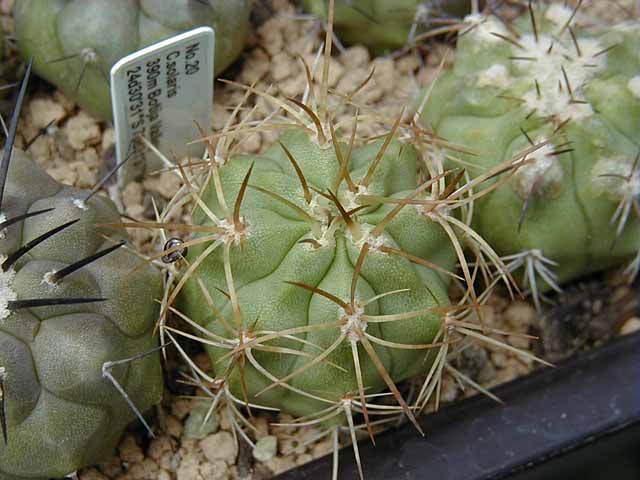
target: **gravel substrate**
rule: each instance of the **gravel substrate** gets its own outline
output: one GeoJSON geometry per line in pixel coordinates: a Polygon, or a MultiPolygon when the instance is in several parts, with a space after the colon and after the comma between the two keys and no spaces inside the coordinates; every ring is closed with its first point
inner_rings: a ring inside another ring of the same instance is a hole
{"type": "MultiPolygon", "coordinates": [[[[223,403],[209,421],[202,424],[211,398],[180,375],[189,372],[176,355],[170,355],[167,367],[167,388],[163,403],[151,414],[157,438],[150,439],[135,425],[124,437],[115,456],[106,464],[79,472],[81,480],[117,479],[208,480],[267,478],[331,452],[332,440],[316,427],[282,428],[269,426],[275,420],[285,423],[291,419],[284,415],[256,413],[250,420],[256,430],[246,431],[257,444],[254,449],[244,441],[236,441],[229,412],[223,403]]],[[[510,345],[559,362],[568,353],[592,346],[614,335],[639,330],[637,292],[622,282],[616,271],[581,282],[555,299],[559,302],[539,316],[529,302],[518,300],[514,301],[495,293],[484,308],[486,326],[521,334],[540,332],[541,340],[536,342],[519,335],[505,338],[510,345]]],[[[112,127],[99,122],[80,110],[60,92],[45,84],[35,82],[23,115],[17,146],[30,144],[29,153],[57,180],[85,188],[91,188],[114,161],[114,132],[112,127]]],[[[368,120],[359,123],[359,136],[369,137],[385,132],[404,107],[412,104],[420,87],[435,78],[437,67],[451,47],[443,44],[433,44],[426,47],[373,60],[366,49],[357,46],[336,51],[331,61],[329,86],[338,93],[350,93],[374,71],[372,79],[358,96],[358,102],[367,106],[368,120]]],[[[246,85],[256,83],[256,88],[279,97],[301,97],[307,84],[301,56],[311,66],[321,44],[322,23],[300,15],[288,0],[265,2],[273,14],[257,28],[242,59],[224,76],[246,85]]],[[[472,346],[452,362],[456,367],[484,387],[489,388],[527,374],[535,367],[532,363],[496,347],[472,346]]],[[[106,192],[127,216],[141,220],[154,221],[152,198],[161,209],[180,188],[180,180],[171,172],[159,172],[120,191],[113,184],[106,192]]],[[[244,90],[219,82],[215,92],[214,129],[222,130],[232,110],[243,98],[244,90]]],[[[261,132],[248,135],[239,143],[238,152],[259,153],[274,140],[275,132],[261,132]]],[[[157,252],[162,247],[149,230],[131,230],[135,245],[143,253],[157,252]]],[[[441,400],[450,402],[475,392],[464,390],[453,378],[445,377],[441,400]]],[[[240,119],[256,104],[252,119],[266,118],[274,109],[262,99],[251,98],[240,114],[240,119]]],[[[205,370],[212,368],[208,359],[196,345],[189,345],[196,363],[205,370]]],[[[0,5],[6,30],[11,31],[10,11],[12,0],[2,0],[0,5]]],[[[336,123],[352,125],[354,109],[345,106],[336,123]]],[[[172,221],[189,222],[188,211],[176,212],[172,221]]],[[[601,2],[591,1],[591,7],[611,15],[611,9],[604,9],[601,2]]],[[[258,16],[268,17],[266,10],[258,16]]]]}

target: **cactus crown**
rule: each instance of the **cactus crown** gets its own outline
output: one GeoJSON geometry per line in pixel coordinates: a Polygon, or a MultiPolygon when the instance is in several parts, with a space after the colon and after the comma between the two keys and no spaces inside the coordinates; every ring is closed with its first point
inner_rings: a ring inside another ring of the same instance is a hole
{"type": "Polygon", "coordinates": [[[423,101],[422,120],[451,142],[469,148],[475,155],[458,155],[473,177],[524,148],[538,146],[520,165],[508,185],[499,188],[478,203],[473,227],[508,261],[511,271],[520,270],[523,286],[530,290],[539,309],[546,289],[560,290],[561,284],[579,276],[636,258],[628,268],[631,278],[637,274],[640,236],[640,206],[637,195],[640,145],[636,137],[640,112],[640,97],[637,90],[640,58],[632,46],[638,43],[638,21],[628,21],[614,26],[582,28],[581,1],[574,9],[557,3],[539,8],[529,1],[527,14],[510,25],[494,15],[473,15],[466,18],[458,43],[453,70],[439,78],[429,96],[423,101]]]}

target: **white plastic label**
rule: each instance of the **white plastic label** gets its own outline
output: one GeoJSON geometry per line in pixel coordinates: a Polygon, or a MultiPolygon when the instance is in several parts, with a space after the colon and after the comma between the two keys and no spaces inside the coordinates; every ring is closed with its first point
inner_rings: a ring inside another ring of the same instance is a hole
{"type": "Polygon", "coordinates": [[[187,143],[200,136],[195,122],[208,132],[212,123],[215,32],[209,27],[199,27],[137,51],[118,61],[111,69],[111,95],[116,136],[116,150],[118,163],[127,160],[118,172],[118,181],[121,186],[149,172],[165,167],[162,160],[141,140],[142,136],[169,159],[180,159],[186,155],[202,155],[204,146],[197,144],[188,147],[187,143]]]}

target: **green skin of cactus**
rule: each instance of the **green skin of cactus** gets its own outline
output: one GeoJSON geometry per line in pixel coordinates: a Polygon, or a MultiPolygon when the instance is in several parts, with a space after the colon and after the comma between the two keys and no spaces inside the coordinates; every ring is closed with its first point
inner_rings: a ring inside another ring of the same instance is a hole
{"type": "MultiPolygon", "coordinates": [[[[380,54],[386,51],[400,48],[406,45],[419,8],[423,8],[428,19],[430,10],[436,15],[462,16],[469,11],[470,2],[466,0],[438,0],[434,1],[414,0],[336,0],[334,15],[334,28],[340,39],[348,44],[363,44],[375,53],[380,54]]],[[[305,10],[326,20],[329,4],[328,0],[305,0],[305,10]]],[[[424,32],[424,22],[417,22],[417,34],[424,32]]]]}
{"type": "Polygon", "coordinates": [[[212,0],[201,2],[192,0],[17,0],[14,9],[18,46],[24,59],[34,58],[34,72],[63,90],[66,94],[99,119],[107,120],[112,117],[109,83],[111,67],[120,59],[137,50],[184,31],[200,26],[212,26],[216,32],[215,71],[217,75],[229,66],[241,53],[249,28],[250,0],[212,0]],[[97,52],[98,62],[86,66],[78,54],[87,47],[97,52]]]}
{"type": "MultiPolygon", "coordinates": [[[[459,38],[454,68],[437,80],[422,115],[423,122],[449,141],[471,150],[475,155],[451,153],[470,164],[468,171],[473,178],[531,146],[520,129],[523,129],[534,143],[550,139],[556,127],[570,117],[560,134],[550,140],[551,145],[529,155],[534,165],[522,167],[509,182],[477,202],[474,217],[474,228],[501,255],[511,255],[538,248],[545,257],[559,263],[553,268],[560,283],[627,261],[635,255],[640,244],[640,222],[632,210],[624,229],[618,238],[614,214],[624,195],[637,197],[640,192],[640,179],[637,168],[632,172],[635,158],[640,148],[637,135],[640,128],[640,54],[636,47],[640,41],[640,25],[636,22],[612,27],[594,37],[577,36],[583,62],[597,65],[580,70],[575,68],[576,51],[568,32],[555,44],[554,51],[568,53],[563,62],[575,98],[589,103],[571,103],[559,62],[547,68],[542,62],[546,59],[550,33],[559,31],[567,12],[559,19],[550,10],[537,13],[541,50],[537,62],[511,60],[510,56],[531,57],[537,55],[529,48],[534,37],[529,19],[520,19],[516,26],[529,50],[525,51],[491,35],[491,31],[510,36],[494,19],[459,38]],[[574,150],[557,156],[547,155],[553,148],[574,150]],[[527,197],[530,201],[520,230],[518,224],[527,197]],[[538,74],[541,95],[537,96],[534,78],[538,74]],[[613,45],[618,47],[599,55],[594,54],[613,45]],[[579,78],[587,70],[587,78],[579,78]],[[551,105],[542,103],[549,98],[551,105]]],[[[549,286],[539,281],[543,291],[549,286]]]]}
{"type": "MultiPolygon", "coordinates": [[[[121,222],[113,202],[102,196],[93,196],[81,210],[73,200],[86,197],[87,192],[57,183],[20,151],[14,149],[1,211],[8,218],[47,208],[56,208],[49,213],[32,217],[5,230],[0,241],[0,253],[5,256],[54,227],[75,219],[81,220],[40,244],[18,262],[8,284],[16,299],[59,298],[108,298],[105,302],[80,305],[40,307],[7,311],[7,287],[3,281],[0,327],[0,365],[7,371],[3,389],[8,425],[8,444],[0,443],[0,479],[41,478],[62,477],[82,467],[105,461],[112,455],[123,430],[135,416],[110,381],[101,375],[104,362],[122,360],[151,350],[157,346],[157,338],[152,335],[158,312],[154,299],[161,296],[161,280],[158,272],[149,266],[131,274],[140,261],[134,253],[121,248],[71,274],[54,285],[43,281],[46,273],[62,268],[112,245],[103,235],[117,241],[126,238],[126,231],[114,228],[95,228],[95,224],[121,222]]],[[[129,395],[139,410],[144,411],[159,401],[162,393],[162,377],[159,354],[155,354],[115,367],[110,371],[129,395]]]]}
{"type": "MultiPolygon", "coordinates": [[[[249,186],[240,213],[249,226],[244,247],[233,245],[230,250],[230,263],[245,327],[255,331],[282,331],[289,328],[334,323],[341,318],[340,307],[322,296],[286,282],[298,282],[324,290],[348,302],[354,269],[360,249],[341,226],[323,247],[316,248],[302,241],[313,237],[310,224],[289,205],[249,186]]],[[[432,270],[396,256],[372,250],[366,259],[357,283],[356,299],[361,302],[376,295],[400,289],[410,290],[387,296],[366,306],[366,314],[390,314],[448,306],[447,281],[432,270]]],[[[276,144],[260,156],[236,156],[219,171],[227,205],[233,205],[247,170],[254,164],[249,184],[269,190],[306,210],[304,191],[294,169],[280,145],[276,144]]],[[[385,228],[384,243],[433,262],[449,270],[455,266],[455,256],[444,231],[413,207],[407,207],[385,228]]],[[[350,342],[346,338],[324,362],[314,365],[288,382],[292,387],[335,403],[348,394],[357,396],[358,389],[350,342]]],[[[321,190],[332,189],[339,174],[339,164],[332,146],[322,147],[303,130],[294,130],[280,135],[280,140],[292,153],[310,186],[321,190]]],[[[393,141],[382,159],[368,188],[370,194],[404,198],[416,188],[416,155],[413,148],[393,141]]],[[[299,337],[311,343],[305,344],[281,338],[268,344],[302,351],[304,356],[252,350],[257,362],[275,377],[281,378],[308,363],[339,339],[340,331],[336,328],[307,332],[299,337]]],[[[273,382],[245,361],[244,374],[250,400],[259,405],[277,408],[294,415],[306,415],[327,408],[328,404],[278,386],[256,397],[257,393],[273,382]]],[[[383,324],[370,323],[365,332],[388,341],[407,344],[425,344],[433,341],[442,324],[442,312],[383,324]]],[[[412,350],[373,346],[395,383],[426,372],[438,350],[412,350]]],[[[229,325],[235,325],[230,302],[220,291],[229,291],[225,280],[223,247],[206,257],[196,272],[229,325]]],[[[230,333],[212,313],[197,281],[189,279],[181,296],[181,311],[216,334],[229,338],[230,333]]],[[[355,182],[363,177],[381,146],[381,141],[354,150],[349,164],[351,176],[355,182]]],[[[366,394],[383,390],[385,383],[361,345],[357,344],[366,394]]],[[[386,203],[354,214],[365,229],[372,229],[395,205],[386,203]]],[[[228,351],[222,348],[208,347],[217,375],[223,375],[229,358],[219,361],[228,351]]],[[[209,187],[201,197],[216,215],[222,215],[214,187],[209,187]]],[[[232,393],[238,398],[243,398],[240,371],[237,367],[228,380],[232,393]]],[[[189,260],[193,263],[206,246],[190,249],[189,260]]],[[[208,225],[212,222],[201,212],[196,216],[197,223],[208,225]]],[[[344,181],[337,195],[346,202],[344,181]]],[[[340,145],[346,158],[347,145],[340,145]]]]}

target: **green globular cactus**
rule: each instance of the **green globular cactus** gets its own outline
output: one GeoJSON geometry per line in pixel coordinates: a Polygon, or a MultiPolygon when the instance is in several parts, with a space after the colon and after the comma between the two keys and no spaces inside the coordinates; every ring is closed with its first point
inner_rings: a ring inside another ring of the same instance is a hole
{"type": "MultiPolygon", "coordinates": [[[[383,53],[389,50],[395,50],[413,42],[421,34],[426,32],[435,20],[462,16],[469,12],[471,2],[466,0],[335,0],[334,27],[340,39],[349,44],[363,44],[376,53],[383,53]]],[[[304,0],[305,10],[326,20],[329,7],[329,0],[304,0]]]]}
{"type": "Polygon", "coordinates": [[[509,180],[478,201],[474,213],[474,228],[500,253],[511,270],[521,270],[524,285],[533,292],[536,305],[540,307],[540,293],[582,275],[635,259],[627,269],[632,276],[637,274],[640,258],[640,176],[638,132],[640,128],[640,24],[637,20],[582,33],[575,22],[580,13],[559,3],[539,9],[529,6],[529,13],[508,27],[494,16],[468,16],[464,35],[459,36],[454,68],[439,78],[421,103],[423,123],[449,142],[463,146],[474,154],[453,154],[467,165],[471,178],[529,148],[527,157],[513,163],[514,171],[509,180]]]}
{"type": "Polygon", "coordinates": [[[249,28],[249,18],[252,0],[17,0],[14,9],[18,46],[25,59],[34,57],[34,71],[61,89],[88,111],[100,119],[110,119],[112,115],[109,86],[110,69],[118,60],[139,49],[187,30],[200,26],[213,26],[216,32],[215,68],[217,74],[227,68],[241,53],[249,28]]]}
{"type": "MultiPolygon", "coordinates": [[[[251,86],[242,87],[286,113],[256,123],[236,120],[242,105],[237,106],[221,131],[204,139],[208,151],[204,161],[179,167],[185,185],[153,224],[131,224],[132,228],[173,230],[192,237],[167,241],[163,254],[172,265],[165,309],[179,316],[183,329],[161,323],[161,329],[191,367],[190,381],[213,399],[209,412],[221,405],[235,431],[251,445],[250,423],[243,414],[254,409],[279,410],[296,418],[286,425],[316,425],[333,435],[334,450],[339,447],[339,430],[349,430],[361,479],[363,475],[355,432],[364,427],[373,435],[372,425],[404,413],[421,432],[416,416],[434,399],[438,405],[445,370],[474,388],[483,389],[447,362],[460,351],[453,345],[465,339],[482,341],[517,352],[531,362],[535,357],[485,335],[496,332],[483,322],[480,306],[488,296],[475,294],[476,267],[467,262],[462,243],[471,243],[484,272],[497,268],[508,283],[509,273],[494,251],[469,225],[474,199],[483,194],[481,183],[504,172],[503,165],[460,186],[465,170],[444,171],[440,153],[444,143],[401,113],[394,121],[377,115],[363,104],[353,109],[353,118],[344,112],[345,104],[356,103],[360,85],[352,94],[336,96],[329,88],[330,62],[324,61],[318,82],[309,74],[303,98],[283,100],[251,86]],[[276,140],[260,155],[237,154],[238,140],[253,132],[277,132],[276,140]],[[202,342],[211,356],[212,373],[192,361],[182,347],[181,337],[202,342]],[[394,123],[389,132],[373,138],[357,137],[361,109],[375,114],[363,117],[377,127],[394,123]],[[191,222],[172,224],[177,206],[193,205],[191,222]],[[422,382],[409,401],[397,384],[410,378],[422,382]],[[452,306],[448,293],[454,278],[464,294],[452,306]],[[453,273],[459,263],[463,274],[453,273]]],[[[329,35],[324,58],[329,60],[333,41],[329,35]]]]}
{"type": "Polygon", "coordinates": [[[183,274],[188,280],[181,294],[180,309],[183,315],[204,326],[214,340],[209,349],[218,375],[225,380],[233,397],[300,416],[313,415],[335,405],[340,414],[343,403],[356,399],[365,404],[365,397],[399,381],[427,372],[436,355],[428,346],[442,338],[443,314],[449,304],[447,288],[450,278],[442,272],[454,269],[456,257],[446,233],[414,206],[403,208],[402,199],[417,197],[417,151],[395,140],[380,140],[351,151],[346,144],[320,141],[299,127],[280,136],[278,143],[259,156],[235,156],[215,170],[210,186],[203,191],[196,223],[206,241],[189,249],[188,262],[192,267],[183,274]]]}
{"type": "Polygon", "coordinates": [[[0,317],[0,479],[43,478],[62,477],[82,467],[104,461],[112,454],[121,435],[136,413],[146,410],[159,401],[162,391],[162,376],[156,337],[152,335],[158,313],[154,299],[161,297],[161,277],[155,267],[145,266],[136,270],[141,261],[136,254],[123,247],[127,237],[125,230],[114,225],[100,228],[96,224],[117,225],[120,217],[113,203],[105,197],[57,183],[24,153],[14,148],[9,156],[11,141],[4,153],[0,173],[0,317]]]}

